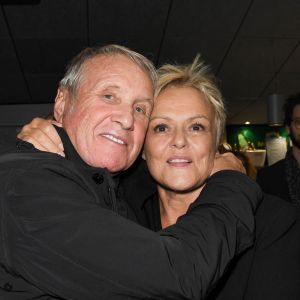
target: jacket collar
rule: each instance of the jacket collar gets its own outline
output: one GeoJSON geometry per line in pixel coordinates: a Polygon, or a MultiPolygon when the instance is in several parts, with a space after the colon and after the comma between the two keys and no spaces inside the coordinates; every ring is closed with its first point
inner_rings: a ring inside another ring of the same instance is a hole
{"type": "Polygon", "coordinates": [[[91,167],[89,165],[85,163],[75,149],[70,139],[65,130],[61,127],[54,125],[55,128],[61,139],[62,143],[64,147],[65,158],[73,162],[78,163],[84,166],[89,167],[91,167]]]}
{"type": "Polygon", "coordinates": [[[135,163],[127,171],[123,172],[121,179],[121,183],[123,187],[127,201],[135,208],[139,207],[141,209],[143,208],[149,197],[153,196],[157,190],[156,183],[150,174],[146,163],[140,156],[135,163]]]}
{"type": "Polygon", "coordinates": [[[70,139],[65,130],[61,127],[56,126],[54,125],[55,128],[60,137],[64,147],[65,157],[68,160],[80,165],[90,173],[94,175],[98,173],[101,173],[106,175],[109,181],[110,186],[116,189],[119,183],[119,176],[115,175],[112,176],[110,172],[105,168],[99,168],[88,165],[80,156],[74,147],[70,139]]]}

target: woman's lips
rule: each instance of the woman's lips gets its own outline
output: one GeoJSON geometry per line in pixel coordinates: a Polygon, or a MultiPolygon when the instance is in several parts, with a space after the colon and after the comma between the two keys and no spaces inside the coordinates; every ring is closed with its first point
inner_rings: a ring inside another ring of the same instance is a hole
{"type": "Polygon", "coordinates": [[[167,163],[173,166],[177,167],[181,167],[186,166],[191,163],[192,163],[192,160],[190,158],[184,157],[172,157],[167,160],[167,163]]]}

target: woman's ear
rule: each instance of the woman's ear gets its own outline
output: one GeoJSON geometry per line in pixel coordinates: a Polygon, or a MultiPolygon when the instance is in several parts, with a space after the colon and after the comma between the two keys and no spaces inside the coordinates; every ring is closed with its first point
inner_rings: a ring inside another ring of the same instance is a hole
{"type": "Polygon", "coordinates": [[[145,152],[143,147],[142,153],[142,157],[146,162],[146,157],[145,152]]]}
{"type": "Polygon", "coordinates": [[[55,100],[54,111],[54,117],[57,122],[61,124],[62,124],[63,120],[64,113],[66,104],[67,93],[66,89],[58,88],[57,93],[55,100]]]}

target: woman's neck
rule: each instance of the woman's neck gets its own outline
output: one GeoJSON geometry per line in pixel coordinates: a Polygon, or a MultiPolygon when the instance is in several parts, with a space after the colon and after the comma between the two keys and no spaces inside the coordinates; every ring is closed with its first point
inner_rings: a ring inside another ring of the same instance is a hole
{"type": "Polygon", "coordinates": [[[178,218],[186,213],[190,204],[196,200],[200,193],[203,187],[197,189],[190,192],[182,193],[167,190],[162,187],[158,186],[159,201],[161,222],[162,228],[168,227],[169,226],[175,224],[178,218]]]}

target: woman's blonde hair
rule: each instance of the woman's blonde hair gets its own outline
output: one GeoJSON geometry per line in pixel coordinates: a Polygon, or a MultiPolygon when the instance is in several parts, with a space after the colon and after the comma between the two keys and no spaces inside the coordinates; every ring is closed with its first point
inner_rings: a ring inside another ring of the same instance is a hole
{"type": "Polygon", "coordinates": [[[226,119],[226,115],[224,101],[220,91],[217,86],[215,76],[210,71],[209,67],[204,62],[199,54],[195,58],[192,64],[186,65],[166,64],[159,68],[158,73],[158,79],[155,92],[155,99],[162,90],[171,85],[182,87],[190,87],[195,89],[201,93],[209,104],[212,106],[215,115],[216,135],[216,147],[217,149],[221,141],[224,130],[226,119]]]}

